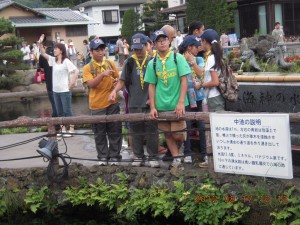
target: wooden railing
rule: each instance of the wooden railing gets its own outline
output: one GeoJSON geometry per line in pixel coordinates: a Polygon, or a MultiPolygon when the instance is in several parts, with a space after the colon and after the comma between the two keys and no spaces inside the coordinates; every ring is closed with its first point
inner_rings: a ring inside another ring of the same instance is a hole
{"type": "MultiPolygon", "coordinates": [[[[48,126],[48,135],[56,135],[55,124],[68,125],[72,124],[76,125],[85,124],[104,123],[111,122],[125,122],[150,121],[148,114],[140,113],[134,114],[117,114],[111,115],[89,116],[60,117],[52,118],[48,117],[42,118],[38,118],[20,117],[16,120],[6,121],[0,122],[0,128],[26,127],[33,126],[48,126]]],[[[209,170],[210,174],[214,174],[211,136],[210,131],[210,120],[209,113],[201,112],[186,112],[179,120],[199,121],[203,121],[205,123],[206,131],[205,130],[206,135],[207,153],[208,154],[209,170]]],[[[158,121],[174,121],[178,120],[174,112],[160,112],[159,115],[158,121]]],[[[289,115],[290,119],[290,123],[300,123],[300,113],[293,113],[289,115]]],[[[231,112],[221,112],[224,113],[233,113],[231,112]]]]}

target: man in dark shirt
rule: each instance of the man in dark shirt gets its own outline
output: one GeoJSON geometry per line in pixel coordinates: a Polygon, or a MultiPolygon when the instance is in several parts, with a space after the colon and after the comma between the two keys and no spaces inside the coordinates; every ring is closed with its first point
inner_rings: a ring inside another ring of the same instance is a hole
{"type": "MultiPolygon", "coordinates": [[[[58,116],[55,105],[53,96],[52,73],[52,67],[50,66],[49,65],[47,60],[41,55],[39,57],[39,66],[44,72],[45,76],[46,86],[48,94],[48,97],[50,101],[52,109],[52,117],[56,117],[58,116]]],[[[49,55],[53,56],[53,53],[54,45],[52,41],[45,40],[43,43],[43,47],[46,49],[46,53],[49,55]]],[[[60,129],[59,125],[56,125],[56,129],[58,130],[60,129]]]]}

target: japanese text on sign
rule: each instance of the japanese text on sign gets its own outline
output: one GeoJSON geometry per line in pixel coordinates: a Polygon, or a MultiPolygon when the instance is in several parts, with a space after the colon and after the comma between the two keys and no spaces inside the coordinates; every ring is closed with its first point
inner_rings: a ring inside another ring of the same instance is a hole
{"type": "Polygon", "coordinates": [[[214,167],[216,172],[231,173],[282,178],[289,179],[293,178],[291,154],[289,119],[288,114],[230,114],[212,113],[210,116],[213,153],[214,159],[214,167]]]}

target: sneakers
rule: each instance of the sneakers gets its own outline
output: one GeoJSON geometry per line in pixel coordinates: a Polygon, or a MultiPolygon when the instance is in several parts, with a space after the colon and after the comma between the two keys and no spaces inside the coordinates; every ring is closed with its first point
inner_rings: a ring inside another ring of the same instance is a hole
{"type": "Polygon", "coordinates": [[[172,163],[171,166],[176,168],[180,167],[181,163],[181,159],[179,158],[174,158],[172,163]]]}
{"type": "Polygon", "coordinates": [[[190,163],[188,164],[192,163],[192,157],[190,156],[185,156],[183,161],[185,162],[183,163],[190,163]]]}
{"type": "Polygon", "coordinates": [[[75,132],[74,127],[76,126],[74,125],[70,125],[69,128],[69,132],[70,134],[74,134],[75,132]]]}
{"type": "Polygon", "coordinates": [[[160,166],[159,162],[157,161],[159,160],[151,160],[153,161],[149,161],[149,166],[152,168],[159,168],[160,166]]]}
{"type": "Polygon", "coordinates": [[[133,160],[134,160],[131,165],[135,167],[140,167],[145,165],[144,158],[142,158],[134,156],[133,160]]]}
{"type": "Polygon", "coordinates": [[[110,158],[109,163],[110,166],[119,166],[120,165],[119,160],[118,158],[110,158]]]}
{"type": "Polygon", "coordinates": [[[62,136],[65,138],[72,137],[73,135],[69,133],[64,133],[62,136]]]}
{"type": "Polygon", "coordinates": [[[199,167],[203,168],[207,168],[208,166],[208,158],[206,155],[204,158],[204,162],[200,163],[199,162],[199,167]]]}
{"type": "Polygon", "coordinates": [[[108,162],[107,164],[107,159],[105,158],[100,158],[98,164],[100,166],[107,166],[108,162]]]}

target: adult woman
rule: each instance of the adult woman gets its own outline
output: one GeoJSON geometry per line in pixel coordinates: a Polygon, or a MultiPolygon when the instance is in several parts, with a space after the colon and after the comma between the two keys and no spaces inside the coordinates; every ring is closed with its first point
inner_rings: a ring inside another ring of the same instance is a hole
{"type": "MultiPolygon", "coordinates": [[[[207,99],[207,104],[209,112],[224,111],[225,109],[225,102],[218,89],[219,81],[218,76],[219,78],[220,73],[223,68],[223,64],[222,55],[223,57],[222,49],[219,43],[218,44],[219,37],[218,33],[212,29],[207,29],[201,36],[201,44],[205,52],[205,57],[204,61],[205,63],[205,67],[203,83],[199,83],[199,87],[203,87],[205,90],[205,95],[207,99]]],[[[200,167],[207,167],[207,156],[205,162],[199,164],[200,167]]]]}
{"type": "MultiPolygon", "coordinates": [[[[67,58],[65,45],[60,43],[56,44],[54,47],[54,57],[46,54],[45,50],[41,44],[44,39],[44,34],[42,34],[39,40],[39,46],[42,56],[48,61],[49,65],[53,67],[53,74],[52,72],[53,80],[53,95],[56,108],[59,117],[68,117],[73,115],[72,110],[72,96],[71,92],[75,85],[78,75],[79,71],[73,63],[67,58]],[[70,79],[68,78],[70,73],[70,79]]],[[[70,133],[74,133],[74,125],[70,125],[70,133]]],[[[66,133],[65,126],[62,126],[62,132],[66,133]]],[[[72,135],[65,134],[66,138],[67,137],[72,135]]]]}

